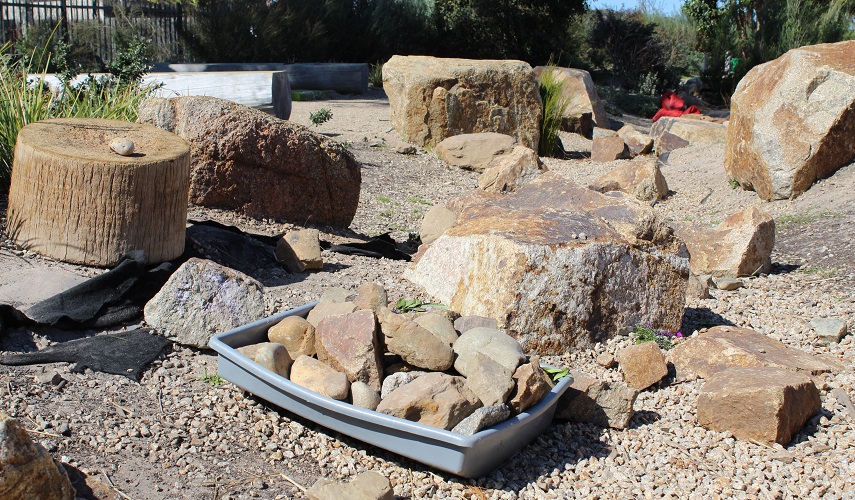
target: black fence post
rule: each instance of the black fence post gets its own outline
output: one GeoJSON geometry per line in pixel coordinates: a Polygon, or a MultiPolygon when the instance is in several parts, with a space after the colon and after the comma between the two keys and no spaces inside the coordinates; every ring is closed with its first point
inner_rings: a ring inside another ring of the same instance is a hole
{"type": "Polygon", "coordinates": [[[67,2],[66,0],[60,0],[60,23],[63,41],[67,44],[70,43],[70,36],[68,19],[67,2]]]}

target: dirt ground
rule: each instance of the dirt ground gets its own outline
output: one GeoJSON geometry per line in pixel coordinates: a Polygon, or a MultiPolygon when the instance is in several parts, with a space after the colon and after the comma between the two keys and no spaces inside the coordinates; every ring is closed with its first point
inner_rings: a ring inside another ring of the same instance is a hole
{"type": "MultiPolygon", "coordinates": [[[[0,403],[78,477],[79,495],[88,498],[302,498],[303,490],[321,476],[343,479],[370,468],[389,475],[398,497],[540,498],[538,491],[549,491],[549,470],[527,469],[523,457],[483,480],[462,480],[327,430],[214,379],[218,358],[211,352],[173,346],[151,365],[139,381],[89,370],[74,374],[69,363],[17,367],[0,365],[0,403]],[[61,387],[42,380],[55,372],[67,381],[61,387]]],[[[778,299],[810,297],[804,312],[788,312],[807,322],[818,309],[831,311],[855,328],[855,246],[852,228],[855,221],[855,164],[849,164],[796,199],[763,203],[754,193],[731,188],[723,171],[724,144],[673,150],[662,169],[672,193],[655,207],[666,219],[716,226],[728,215],[754,205],[776,217],[777,229],[773,275],[755,278],[760,287],[768,286],[778,299]]],[[[413,156],[395,151],[404,144],[391,129],[388,102],[381,91],[373,90],[366,96],[293,103],[292,120],[347,144],[363,166],[363,186],[358,212],[349,230],[322,229],[322,237],[333,242],[389,232],[403,250],[412,253],[417,248],[408,242],[429,207],[477,186],[477,175],[448,166],[420,147],[413,156]],[[308,115],[320,108],[330,108],[334,118],[319,127],[311,126],[308,115]]],[[[299,306],[319,297],[325,289],[336,286],[351,289],[367,281],[385,285],[392,299],[429,296],[401,277],[406,262],[324,253],[325,265],[321,272],[293,275],[276,268],[256,276],[264,285],[267,313],[299,306]]],[[[23,307],[101,271],[62,263],[25,252],[0,236],[0,301],[23,307]]],[[[189,218],[208,218],[272,236],[297,226],[283,221],[251,219],[228,211],[190,206],[189,218]]],[[[585,159],[585,139],[567,138],[582,159],[545,161],[549,168],[584,185],[610,167],[585,159]]],[[[39,349],[66,338],[67,334],[46,329],[21,329],[0,338],[0,350],[7,352],[39,349]]],[[[731,312],[724,300],[690,308],[683,331],[690,332],[705,321],[695,313],[703,307],[740,325],[740,312],[731,312]]],[[[574,426],[577,438],[597,449],[603,431],[574,426]]],[[[534,443],[525,454],[552,454],[559,464],[580,460],[534,443]]],[[[573,354],[561,360],[592,370],[594,353],[573,354]]],[[[776,300],[756,305],[761,319],[775,316],[776,300]]],[[[643,129],[650,126],[648,119],[614,117],[643,129]]],[[[552,434],[564,436],[567,428],[554,426],[552,434]]],[[[0,200],[0,215],[5,223],[5,200],[0,200]]],[[[781,339],[796,346],[808,341],[781,339]]]]}

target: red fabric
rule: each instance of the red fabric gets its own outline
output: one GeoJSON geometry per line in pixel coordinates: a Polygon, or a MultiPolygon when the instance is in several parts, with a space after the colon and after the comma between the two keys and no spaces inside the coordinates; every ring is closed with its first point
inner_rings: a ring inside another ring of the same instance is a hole
{"type": "Polygon", "coordinates": [[[701,112],[697,107],[693,105],[687,108],[685,106],[685,101],[681,98],[672,92],[666,91],[660,99],[660,110],[656,113],[652,119],[653,123],[663,116],[672,117],[676,117],[691,113],[692,114],[700,114],[701,112]]]}

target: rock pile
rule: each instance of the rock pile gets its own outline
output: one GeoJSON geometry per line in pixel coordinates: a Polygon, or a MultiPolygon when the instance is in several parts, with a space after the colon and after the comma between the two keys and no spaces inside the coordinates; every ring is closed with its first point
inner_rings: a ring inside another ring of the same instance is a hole
{"type": "Polygon", "coordinates": [[[288,317],[268,330],[268,342],[241,347],[239,351],[259,364],[297,384],[328,397],[401,418],[467,435],[471,435],[533,407],[551,391],[554,383],[541,367],[537,357],[528,358],[516,340],[497,328],[489,318],[460,317],[448,310],[435,310],[419,313],[397,313],[387,306],[385,289],[375,284],[365,284],[353,295],[343,291],[326,294],[306,319],[294,316],[288,317]]]}

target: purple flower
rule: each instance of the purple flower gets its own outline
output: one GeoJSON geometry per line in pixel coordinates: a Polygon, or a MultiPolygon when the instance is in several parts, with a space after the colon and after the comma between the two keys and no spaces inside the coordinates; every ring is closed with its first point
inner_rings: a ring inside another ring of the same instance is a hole
{"type": "Polygon", "coordinates": [[[680,331],[676,332],[675,336],[682,339],[683,335],[680,331]]]}

